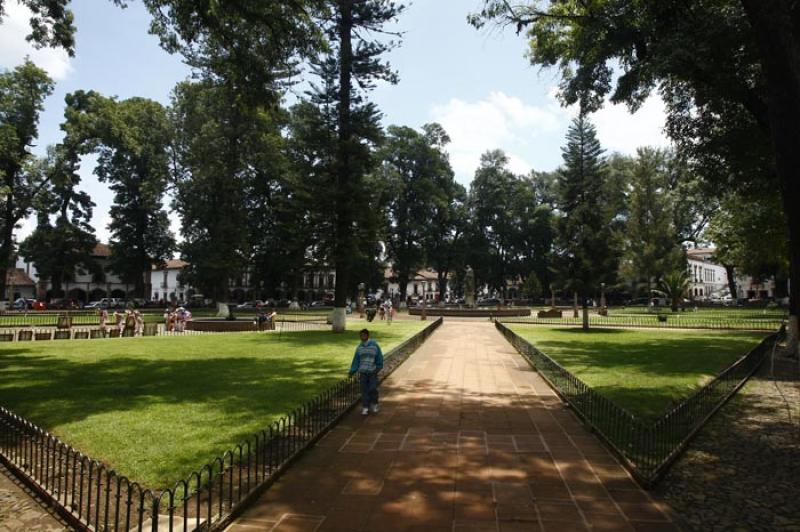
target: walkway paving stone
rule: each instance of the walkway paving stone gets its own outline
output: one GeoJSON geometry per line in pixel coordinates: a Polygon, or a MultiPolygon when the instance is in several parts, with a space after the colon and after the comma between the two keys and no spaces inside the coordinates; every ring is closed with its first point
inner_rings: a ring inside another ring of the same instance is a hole
{"type": "Polygon", "coordinates": [[[269,530],[275,532],[374,531],[476,532],[603,530],[678,531],[663,503],[654,500],[634,483],[627,472],[593,435],[588,432],[545,383],[488,322],[447,322],[382,385],[381,412],[364,417],[356,409],[331,431],[228,529],[234,532],[269,530]]]}
{"type": "Polygon", "coordinates": [[[0,464],[0,532],[52,532],[69,530],[68,525],[16,479],[4,466],[0,464]]]}

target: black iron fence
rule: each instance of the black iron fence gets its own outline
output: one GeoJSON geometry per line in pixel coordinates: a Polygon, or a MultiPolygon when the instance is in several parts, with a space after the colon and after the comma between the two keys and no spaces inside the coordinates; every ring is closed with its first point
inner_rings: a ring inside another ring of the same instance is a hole
{"type": "Polygon", "coordinates": [[[331,312],[321,311],[303,311],[293,312],[279,312],[275,318],[275,328],[282,332],[290,332],[312,330],[322,330],[329,329],[328,317],[331,312]]]}
{"type": "MultiPolygon", "coordinates": [[[[775,331],[785,322],[786,316],[773,314],[761,316],[749,315],[740,317],[732,314],[709,315],[702,313],[695,314],[691,312],[675,313],[667,312],[663,313],[623,313],[604,316],[594,313],[590,314],[590,322],[592,326],[599,327],[690,329],[735,330],[764,331],[775,331]]],[[[570,310],[563,310],[564,317],[539,317],[535,315],[525,318],[502,319],[506,323],[521,323],[543,325],[572,326],[582,326],[582,316],[573,317],[570,310]]]]}
{"type": "MultiPolygon", "coordinates": [[[[221,530],[250,502],[254,500],[295,457],[312,444],[354,405],[360,396],[358,378],[352,377],[340,382],[242,443],[234,447],[168,489],[154,490],[146,488],[74,449],[51,434],[0,406],[0,460],[38,492],[54,503],[62,515],[75,529],[103,531],[221,530]]],[[[441,318],[387,353],[383,377],[390,373],[423,343],[442,322],[441,318]]]]}
{"type": "Polygon", "coordinates": [[[30,311],[4,311],[0,312],[0,328],[46,327],[58,327],[65,328],[75,325],[99,325],[100,321],[100,317],[98,311],[40,311],[32,310],[30,311]]]}
{"type": "Polygon", "coordinates": [[[782,333],[772,334],[684,401],[653,422],[647,422],[639,419],[590,387],[558,363],[500,322],[496,322],[496,327],[520,354],[530,362],[542,376],[576,412],[615,452],[643,485],[650,486],[658,481],[696,433],[706,422],[748,379],[768,356],[782,333]]]}

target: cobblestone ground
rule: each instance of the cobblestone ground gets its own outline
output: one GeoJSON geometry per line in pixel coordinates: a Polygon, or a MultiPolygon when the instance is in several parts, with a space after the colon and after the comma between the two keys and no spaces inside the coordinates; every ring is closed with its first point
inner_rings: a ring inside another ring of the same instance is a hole
{"type": "Polygon", "coordinates": [[[25,488],[19,482],[4,466],[0,465],[0,532],[52,532],[70,530],[68,526],[55,515],[51,513],[25,488]]]}
{"type": "Polygon", "coordinates": [[[658,492],[684,520],[686,527],[699,531],[800,531],[800,378],[796,361],[776,360],[774,378],[770,377],[771,369],[768,362],[762,369],[729,404],[724,407],[692,443],[689,449],[659,485],[658,492]]]}

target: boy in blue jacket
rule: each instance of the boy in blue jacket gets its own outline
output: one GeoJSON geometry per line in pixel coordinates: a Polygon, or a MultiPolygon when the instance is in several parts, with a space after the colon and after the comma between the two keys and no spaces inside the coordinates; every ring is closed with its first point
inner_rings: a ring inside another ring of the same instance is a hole
{"type": "Polygon", "coordinates": [[[362,402],[362,415],[367,415],[371,405],[372,412],[377,413],[379,409],[378,404],[378,373],[383,367],[383,355],[380,347],[376,341],[370,339],[368,329],[361,329],[360,334],[361,342],[356,349],[349,373],[350,376],[359,373],[362,402]]]}

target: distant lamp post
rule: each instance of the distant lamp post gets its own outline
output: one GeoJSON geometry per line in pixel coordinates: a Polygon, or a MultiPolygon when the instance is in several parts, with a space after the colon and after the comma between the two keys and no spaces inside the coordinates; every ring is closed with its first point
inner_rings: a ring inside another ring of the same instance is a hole
{"type": "Polygon", "coordinates": [[[364,316],[364,307],[363,303],[364,299],[365,284],[363,282],[358,285],[359,292],[357,305],[360,316],[362,319],[364,316]]]}

